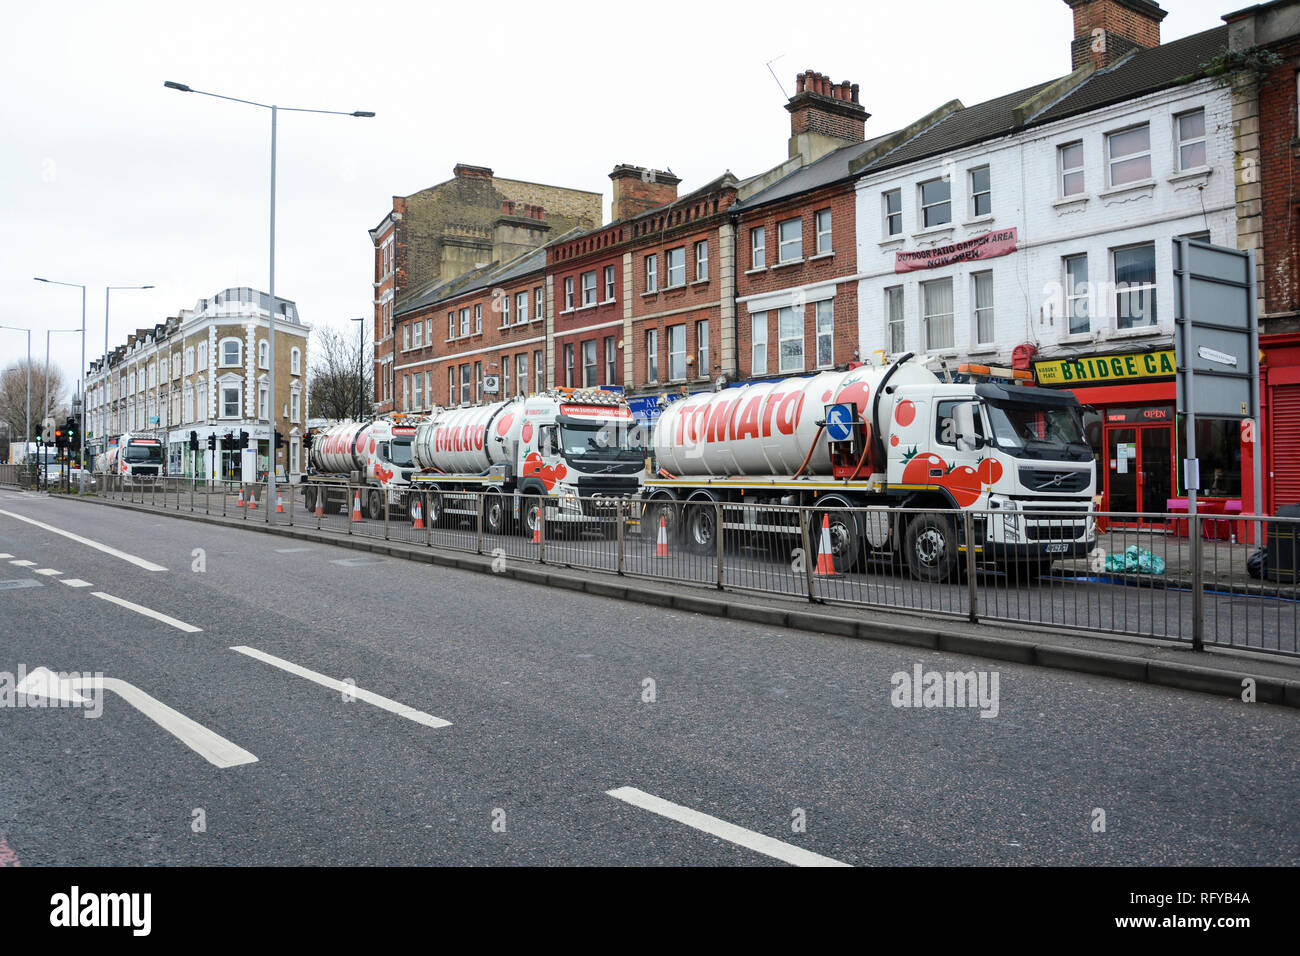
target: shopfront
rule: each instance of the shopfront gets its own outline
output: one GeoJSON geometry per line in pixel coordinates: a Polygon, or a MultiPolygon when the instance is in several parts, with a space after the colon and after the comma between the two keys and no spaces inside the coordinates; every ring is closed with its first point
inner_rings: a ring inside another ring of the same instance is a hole
{"type": "MultiPolygon", "coordinates": [[[[1186,422],[1176,414],[1176,361],[1174,349],[1167,347],[1138,352],[1110,353],[1062,358],[1039,358],[1032,363],[1039,386],[1070,390],[1085,407],[1085,431],[1096,457],[1100,510],[1133,515],[1113,523],[1141,527],[1163,527],[1162,513],[1182,510],[1186,492],[1182,463],[1187,445],[1186,422]]],[[[1207,511],[1226,508],[1229,502],[1241,503],[1243,455],[1240,420],[1198,419],[1196,425],[1201,484],[1197,497],[1207,499],[1207,511]]]]}

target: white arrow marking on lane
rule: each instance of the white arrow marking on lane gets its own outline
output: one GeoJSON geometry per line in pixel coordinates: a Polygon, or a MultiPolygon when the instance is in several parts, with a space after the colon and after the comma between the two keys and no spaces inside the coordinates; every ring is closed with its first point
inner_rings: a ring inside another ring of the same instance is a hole
{"type": "Polygon", "coordinates": [[[236,646],[229,649],[254,658],[320,685],[348,695],[428,727],[435,728],[450,726],[451,722],[417,710],[368,691],[329,677],[247,646],[236,646]]]}
{"type": "Polygon", "coordinates": [[[796,866],[847,867],[846,863],[829,858],[721,820],[717,818],[668,801],[632,787],[627,786],[608,791],[607,795],[692,827],[701,831],[796,866]]]}
{"type": "Polygon", "coordinates": [[[100,542],[94,541],[39,521],[11,512],[0,510],[0,514],[19,520],[73,540],[77,542],[128,562],[148,571],[167,571],[165,567],[111,547],[100,542]]]}
{"type": "Polygon", "coordinates": [[[72,578],[61,578],[59,582],[74,588],[79,588],[92,586],[90,582],[87,582],[80,579],[72,578]]]}
{"type": "Polygon", "coordinates": [[[187,633],[200,633],[202,629],[159,612],[104,592],[92,592],[92,595],[123,607],[145,616],[155,619],[187,633]]]}
{"type": "Polygon", "coordinates": [[[105,678],[84,678],[61,681],[48,668],[40,667],[31,672],[16,689],[19,694],[40,695],[48,699],[58,699],[79,703],[85,700],[77,691],[88,686],[113,692],[213,765],[223,769],[258,761],[256,756],[152,697],[133,685],[119,679],[105,678]]]}

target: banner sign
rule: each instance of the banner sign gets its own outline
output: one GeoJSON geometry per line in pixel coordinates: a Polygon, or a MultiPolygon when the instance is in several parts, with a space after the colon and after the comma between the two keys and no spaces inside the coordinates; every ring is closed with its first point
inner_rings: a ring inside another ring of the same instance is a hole
{"type": "Polygon", "coordinates": [[[936,268],[959,262],[991,259],[1015,252],[1017,248],[1017,228],[990,232],[959,242],[922,250],[896,253],[895,274],[936,268]]]}
{"type": "Polygon", "coordinates": [[[1044,386],[1067,387],[1148,379],[1171,378],[1176,374],[1175,353],[1172,349],[1151,352],[1092,356],[1034,361],[1033,366],[1038,383],[1044,386]]]}

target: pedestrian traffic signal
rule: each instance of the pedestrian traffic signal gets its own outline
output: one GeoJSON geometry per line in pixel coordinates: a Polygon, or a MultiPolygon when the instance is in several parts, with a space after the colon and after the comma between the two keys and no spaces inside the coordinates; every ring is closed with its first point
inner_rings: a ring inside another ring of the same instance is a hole
{"type": "Polygon", "coordinates": [[[274,449],[277,450],[281,449],[283,445],[283,438],[280,432],[277,429],[274,433],[274,449]]]}
{"type": "Polygon", "coordinates": [[[216,443],[216,434],[209,434],[207,437],[207,446],[209,450],[215,451],[216,443]]]}
{"type": "Polygon", "coordinates": [[[65,426],[65,438],[66,446],[70,448],[79,447],[79,425],[75,418],[69,417],[65,426]]]}
{"type": "Polygon", "coordinates": [[[56,426],[55,431],[55,447],[60,450],[65,448],[67,443],[67,437],[64,428],[56,426]]]}
{"type": "Polygon", "coordinates": [[[189,445],[191,451],[198,451],[199,445],[197,431],[193,430],[190,432],[189,445]]]}
{"type": "Polygon", "coordinates": [[[239,448],[242,450],[249,448],[249,435],[247,431],[243,431],[241,430],[239,434],[239,448]]]}

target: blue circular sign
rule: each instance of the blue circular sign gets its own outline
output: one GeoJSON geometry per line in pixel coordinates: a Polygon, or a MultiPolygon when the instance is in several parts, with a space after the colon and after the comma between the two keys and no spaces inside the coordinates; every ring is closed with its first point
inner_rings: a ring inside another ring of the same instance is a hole
{"type": "Polygon", "coordinates": [[[829,407],[826,414],[826,427],[829,439],[836,442],[847,441],[851,438],[854,420],[856,416],[854,406],[847,404],[837,404],[829,407]]]}

